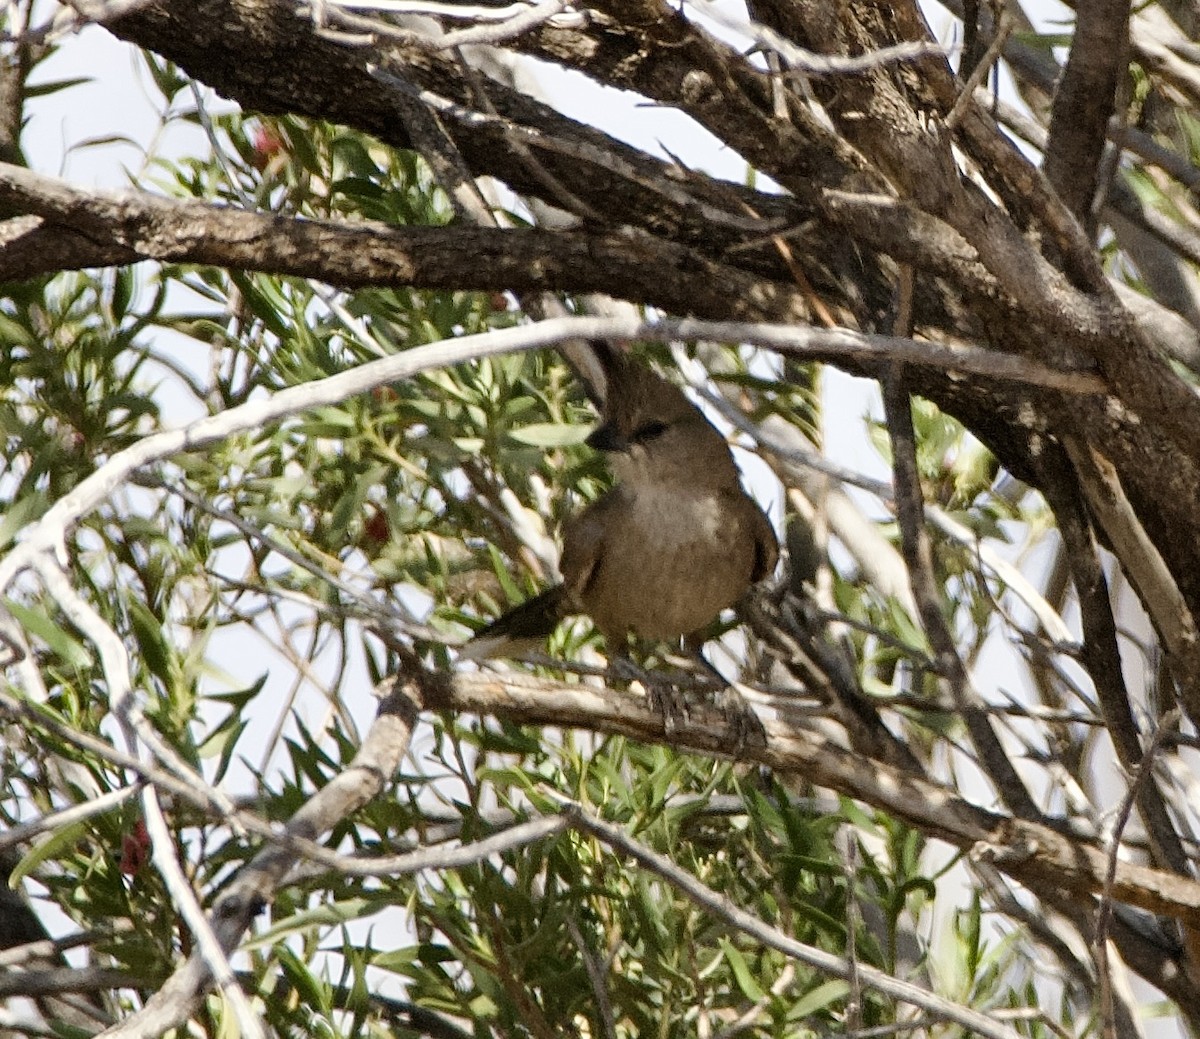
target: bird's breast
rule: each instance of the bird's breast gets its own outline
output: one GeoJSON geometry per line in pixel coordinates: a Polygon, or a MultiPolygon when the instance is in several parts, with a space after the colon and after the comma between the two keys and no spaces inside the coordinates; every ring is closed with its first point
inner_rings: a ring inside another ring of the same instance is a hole
{"type": "Polygon", "coordinates": [[[582,605],[606,637],[623,637],[628,631],[647,639],[672,639],[701,629],[742,596],[750,584],[755,558],[755,543],[750,517],[756,506],[739,488],[706,490],[672,487],[653,487],[638,491],[614,517],[604,539],[604,548],[581,596],[582,605]]]}

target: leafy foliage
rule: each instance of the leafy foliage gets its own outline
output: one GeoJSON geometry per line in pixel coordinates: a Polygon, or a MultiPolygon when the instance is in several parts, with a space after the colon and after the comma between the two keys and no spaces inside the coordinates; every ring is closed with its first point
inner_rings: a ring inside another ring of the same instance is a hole
{"type": "MultiPolygon", "coordinates": [[[[412,659],[439,675],[454,669],[452,645],[480,622],[549,582],[556,528],[608,485],[603,465],[583,443],[594,414],[569,364],[550,352],[508,354],[435,370],[178,453],[105,496],[68,534],[62,555],[74,605],[31,571],[5,589],[15,683],[0,690],[0,828],[8,881],[57,911],[57,931],[83,934],[91,962],[126,973],[99,1013],[115,1017],[143,1006],[198,944],[164,872],[154,864],[138,792],[149,781],[166,799],[173,851],[199,901],[209,910],[270,839],[204,802],[197,776],[275,826],[286,823],[348,770],[374,713],[369,691],[412,659]],[[115,633],[129,660],[137,710],[165,749],[148,775],[126,751],[134,716],[116,709],[104,652],[81,623],[91,613],[115,633]]],[[[576,803],[771,927],[846,962],[848,977],[832,977],[729,925],[579,827],[457,867],[358,873],[310,860],[288,876],[243,947],[238,978],[272,1033],[347,1037],[386,1035],[820,1036],[911,1029],[958,1034],[939,1018],[912,1023],[913,1010],[857,976],[870,967],[1009,1022],[1023,1036],[1099,1033],[1094,964],[1077,950],[1091,916],[1033,900],[995,871],[868,803],[813,786],[809,777],[570,728],[526,728],[497,717],[434,715],[420,728],[401,775],[320,840],[348,861],[483,840],[576,803]]],[[[522,324],[525,302],[501,292],[368,287],[349,294],[303,278],[166,262],[63,272],[10,286],[0,303],[0,552],[116,454],[161,433],[428,343],[522,324]]],[[[1050,550],[1055,514],[960,421],[926,397],[913,397],[917,474],[930,525],[939,611],[968,670],[1003,675],[980,685],[1010,753],[1036,781],[1039,801],[1095,822],[1113,801],[1091,762],[1105,724],[1075,645],[1053,645],[980,546],[1035,573],[1050,550]]],[[[976,802],[989,775],[918,609],[874,580],[869,556],[892,556],[901,539],[891,487],[859,477],[869,549],[829,531],[830,503],[789,477],[782,448],[753,480],[793,531],[794,591],[817,610],[805,622],[862,694],[861,710],[887,712],[883,731],[950,790],[976,802]]],[[[345,126],[298,116],[211,112],[188,74],[147,50],[139,59],[166,131],[200,128],[209,147],[181,156],[151,154],[135,182],[165,195],[298,219],[429,227],[453,224],[457,212],[424,158],[345,126]]],[[[822,369],[727,343],[686,346],[711,377],[706,386],[757,430],[787,428],[797,449],[819,453],[846,416],[831,413],[822,369]]],[[[820,729],[827,704],[790,671],[811,647],[794,644],[793,657],[727,636],[746,681],[763,687],[820,729]]],[[[568,683],[585,681],[598,647],[585,623],[561,630],[550,647],[563,666],[540,669],[568,683]]],[[[1190,212],[1150,165],[1136,163],[1121,172],[1140,199],[1182,221],[1190,212]]],[[[78,78],[29,86],[27,74],[59,45],[15,41],[24,98],[87,89],[78,78]]],[[[219,1036],[238,1026],[226,994],[215,993],[196,1012],[188,1030],[219,1036]]],[[[894,430],[866,416],[861,425],[879,471],[892,462],[894,430]]],[[[1180,107],[1177,130],[1190,163],[1200,147],[1195,117],[1180,107]]],[[[53,1029],[93,1033],[96,1023],[40,1007],[53,1029]]],[[[1045,609],[1069,615],[1066,579],[1050,579],[1045,609]]],[[[637,344],[646,362],[674,369],[667,347],[637,344]]],[[[1153,103],[1151,73],[1138,69],[1136,104],[1153,103]]],[[[513,224],[531,219],[522,200],[501,199],[513,224]]],[[[1022,35],[1047,51],[1071,40],[1022,35]]]]}

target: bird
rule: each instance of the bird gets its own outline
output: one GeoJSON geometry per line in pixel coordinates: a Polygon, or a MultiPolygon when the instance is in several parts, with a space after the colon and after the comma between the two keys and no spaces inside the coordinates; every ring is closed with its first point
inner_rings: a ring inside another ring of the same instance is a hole
{"type": "Polygon", "coordinates": [[[605,455],[614,481],[610,489],[563,524],[560,566],[562,581],[495,619],[465,644],[461,655],[475,660],[517,656],[538,647],[565,617],[586,614],[605,640],[611,658],[626,649],[630,635],[642,641],[678,641],[699,656],[708,630],[721,611],[736,604],[752,586],[773,573],[780,552],[772,522],[743,487],[727,440],[679,388],[625,352],[601,343],[594,346],[606,384],[599,423],[584,443],[605,455]]]}

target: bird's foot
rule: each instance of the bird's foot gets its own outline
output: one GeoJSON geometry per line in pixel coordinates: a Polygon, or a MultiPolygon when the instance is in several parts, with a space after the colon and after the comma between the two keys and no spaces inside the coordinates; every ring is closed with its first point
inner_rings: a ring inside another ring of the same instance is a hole
{"type": "Polygon", "coordinates": [[[761,719],[734,682],[726,685],[716,696],[713,701],[720,711],[734,738],[733,756],[738,758],[747,747],[767,747],[767,734],[761,719]]]}
{"type": "Polygon", "coordinates": [[[617,657],[612,662],[612,668],[617,675],[626,681],[639,683],[643,687],[649,707],[661,716],[665,734],[669,735],[675,732],[681,722],[685,721],[691,712],[686,699],[676,683],[642,669],[625,657],[617,657]]]}
{"type": "Polygon", "coordinates": [[[652,681],[645,686],[649,706],[662,716],[664,735],[671,736],[681,723],[686,721],[690,714],[690,708],[685,696],[674,683],[652,681]]]}

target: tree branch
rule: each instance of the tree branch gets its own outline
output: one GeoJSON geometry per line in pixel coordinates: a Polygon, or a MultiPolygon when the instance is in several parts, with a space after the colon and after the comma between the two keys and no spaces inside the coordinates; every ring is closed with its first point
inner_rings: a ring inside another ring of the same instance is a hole
{"type": "MultiPolygon", "coordinates": [[[[419,691],[410,684],[397,682],[380,704],[376,719],[350,765],[314,794],[290,820],[284,830],[285,836],[315,840],[374,798],[393,777],[408,746],[421,704],[419,691]]],[[[286,844],[270,843],[236,874],[210,913],[211,925],[227,955],[236,948],[255,917],[272,902],[277,888],[300,855],[286,844]]],[[[101,1034],[112,1039],[152,1039],[179,1025],[195,1010],[210,980],[207,962],[198,954],[193,954],[139,1011],[101,1034]]]]}
{"type": "Polygon", "coordinates": [[[932,550],[925,524],[924,506],[917,464],[915,434],[912,422],[910,397],[903,381],[903,371],[899,365],[884,382],[883,399],[892,451],[896,513],[901,532],[901,545],[920,618],[942,674],[949,685],[957,711],[961,715],[985,770],[1008,809],[1025,819],[1041,819],[1041,814],[1000,742],[986,713],[981,710],[979,694],[974,690],[942,610],[940,587],[935,573],[932,550]]]}
{"type": "MultiPolygon", "coordinates": [[[[1084,637],[1082,658],[1097,694],[1109,737],[1124,769],[1134,775],[1143,757],[1140,734],[1123,673],[1116,623],[1105,577],[1093,532],[1079,497],[1074,475],[1064,461],[1048,484],[1047,499],[1054,512],[1065,546],[1078,600],[1084,637]]],[[[1190,864],[1161,791],[1152,774],[1137,786],[1137,806],[1148,833],[1156,862],[1184,876],[1190,875],[1190,864]]],[[[1052,464],[1048,457],[1042,464],[1052,464]]]]}
{"type": "Polygon", "coordinates": [[[743,317],[802,318],[808,303],[799,291],[706,259],[689,249],[647,235],[458,227],[391,227],[380,224],[353,225],[252,213],[200,202],[170,200],[142,192],[90,192],[16,166],[0,165],[0,207],[22,214],[21,250],[0,252],[0,280],[13,281],[48,273],[66,258],[81,265],[123,264],[142,259],[203,264],[311,278],[346,288],[411,285],[432,289],[600,291],[637,302],[654,303],[674,312],[729,316],[729,295],[735,299],[733,310],[743,317]],[[29,235],[57,234],[43,258],[29,235]],[[30,214],[46,222],[36,230],[25,221],[30,214]]]}
{"type": "Polygon", "coordinates": [[[1085,226],[1093,223],[1093,207],[1099,185],[1098,173],[1121,76],[1125,73],[1128,49],[1128,23],[1130,6],[1128,0],[1081,0],[1075,5],[1076,25],[1069,56],[1055,94],[1044,165],[1045,174],[1067,206],[1085,226]]]}
{"type": "MultiPolygon", "coordinates": [[[[815,785],[828,787],[881,809],[922,831],[992,864],[1033,891],[1070,892],[1074,900],[1090,899],[1103,891],[1109,862],[1105,851],[1089,839],[1070,834],[1068,823],[1049,825],[1001,815],[973,805],[946,788],[875,760],[866,768],[859,753],[832,745],[823,735],[764,717],[767,745],[744,748],[741,757],[783,771],[797,771],[815,785]]],[[[645,742],[667,742],[660,713],[629,692],[561,683],[513,672],[459,673],[447,676],[412,670],[409,675],[419,683],[427,709],[491,715],[523,724],[575,727],[622,735],[645,742]]],[[[1192,924],[1200,923],[1200,882],[1123,861],[1118,863],[1112,891],[1115,900],[1192,924]]],[[[731,747],[727,722],[718,707],[698,705],[676,725],[668,741],[675,749],[708,755],[726,755],[731,747]]]]}

